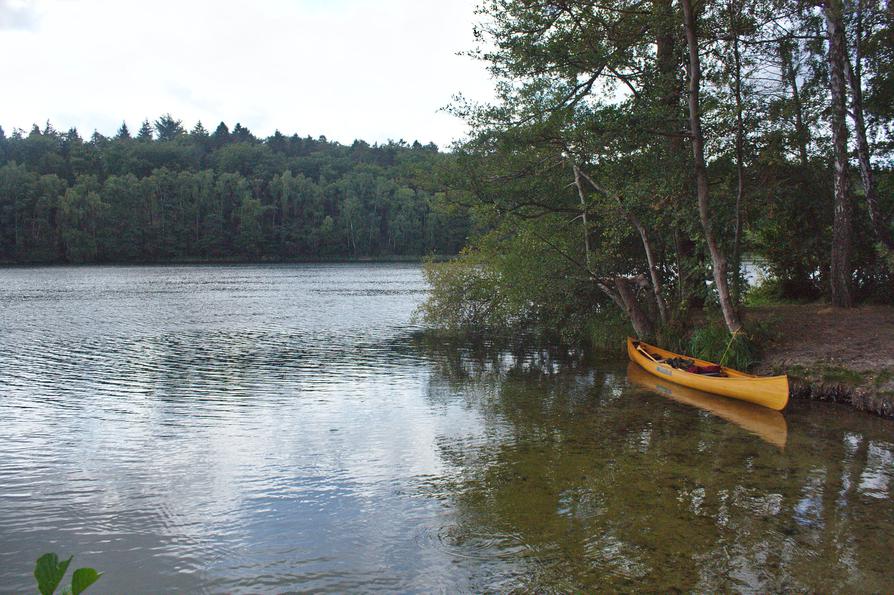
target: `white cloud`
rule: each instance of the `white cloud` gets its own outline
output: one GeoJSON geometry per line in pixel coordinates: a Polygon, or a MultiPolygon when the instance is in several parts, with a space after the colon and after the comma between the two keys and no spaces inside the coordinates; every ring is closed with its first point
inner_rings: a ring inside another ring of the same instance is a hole
{"type": "Polygon", "coordinates": [[[32,0],[0,0],[0,31],[9,30],[32,30],[37,26],[38,18],[32,0]]]}
{"type": "Polygon", "coordinates": [[[95,129],[111,135],[123,119],[134,130],[144,118],[154,119],[168,111],[189,126],[199,119],[210,129],[220,121],[243,124],[259,135],[269,135],[277,128],[286,133],[321,135],[347,143],[358,137],[378,143],[390,139],[433,141],[443,146],[464,133],[464,124],[440,110],[457,91],[478,99],[490,97],[490,83],[482,65],[455,53],[471,47],[475,0],[267,0],[250,3],[227,0],[157,1],[40,0],[30,3],[0,0],[0,15],[27,13],[29,26],[0,32],[0,54],[13,58],[0,61],[0,76],[6,89],[1,126],[26,128],[49,119],[60,130],[76,125],[85,137],[95,129]]]}

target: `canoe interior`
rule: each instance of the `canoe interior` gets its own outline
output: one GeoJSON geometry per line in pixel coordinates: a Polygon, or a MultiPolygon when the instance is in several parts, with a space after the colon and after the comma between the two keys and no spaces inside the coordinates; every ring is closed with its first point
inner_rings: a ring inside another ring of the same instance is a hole
{"type": "MultiPolygon", "coordinates": [[[[684,358],[694,361],[696,365],[705,366],[719,365],[717,363],[699,359],[688,355],[678,354],[668,350],[639,341],[633,340],[634,345],[638,344],[648,352],[653,355],[659,355],[662,359],[673,358],[684,358]]],[[[760,378],[760,377],[727,367],[721,366],[722,371],[729,377],[752,378],[760,378]]]]}

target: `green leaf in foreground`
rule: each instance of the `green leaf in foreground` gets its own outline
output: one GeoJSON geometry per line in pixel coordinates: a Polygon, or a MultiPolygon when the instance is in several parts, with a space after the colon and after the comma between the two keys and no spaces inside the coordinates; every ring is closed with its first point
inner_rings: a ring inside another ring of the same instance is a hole
{"type": "Polygon", "coordinates": [[[73,556],[63,562],[59,561],[58,556],[54,553],[47,553],[40,557],[37,561],[35,566],[34,575],[38,583],[38,589],[41,595],[50,595],[55,591],[62,579],[73,557],[73,556]]]}
{"type": "MultiPolygon", "coordinates": [[[[60,584],[72,560],[73,556],[62,562],[55,553],[46,553],[38,559],[35,566],[34,575],[38,583],[38,589],[41,595],[53,595],[60,584]]],[[[103,575],[92,568],[79,568],[73,572],[71,583],[62,589],[61,595],[78,595],[83,592],[98,580],[103,575]]]]}
{"type": "Polygon", "coordinates": [[[71,587],[72,595],[78,595],[98,580],[103,575],[92,568],[78,568],[73,574],[71,587]]]}

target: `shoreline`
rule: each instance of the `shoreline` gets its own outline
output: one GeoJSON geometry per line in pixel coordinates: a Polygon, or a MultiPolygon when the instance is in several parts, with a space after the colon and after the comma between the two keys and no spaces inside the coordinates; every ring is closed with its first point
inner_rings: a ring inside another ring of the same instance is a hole
{"type": "Polygon", "coordinates": [[[836,309],[825,304],[787,305],[752,307],[748,312],[749,317],[767,324],[774,334],[764,347],[761,362],[754,368],[757,374],[788,374],[790,382],[790,397],[794,399],[837,403],[888,419],[894,418],[894,306],[866,305],[848,309],[836,309]]]}
{"type": "Polygon", "coordinates": [[[456,257],[453,255],[414,255],[408,256],[344,257],[342,256],[287,259],[272,258],[268,259],[239,259],[235,258],[179,259],[152,260],[87,262],[77,263],[56,261],[28,262],[0,261],[0,269],[51,267],[66,268],[84,267],[149,266],[214,265],[257,265],[300,264],[356,264],[421,263],[431,260],[438,262],[446,261],[456,257]]]}
{"type": "Polygon", "coordinates": [[[894,419],[894,398],[888,394],[877,393],[870,387],[850,386],[846,384],[830,384],[820,381],[790,376],[790,395],[792,399],[834,403],[848,406],[858,411],[872,414],[885,419],[894,419]]]}

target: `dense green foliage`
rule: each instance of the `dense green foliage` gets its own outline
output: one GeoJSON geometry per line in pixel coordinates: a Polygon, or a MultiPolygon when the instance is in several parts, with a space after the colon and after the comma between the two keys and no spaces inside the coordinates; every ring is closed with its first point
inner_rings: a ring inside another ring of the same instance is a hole
{"type": "Polygon", "coordinates": [[[164,115],[152,126],[146,121],[135,138],[124,124],[113,139],[96,133],[85,142],[74,129],[62,134],[48,125],[41,131],[36,125],[28,135],[17,129],[7,138],[0,128],[0,262],[110,262],[226,259],[244,260],[442,254],[455,254],[465,241],[469,224],[464,216],[434,207],[440,188],[434,172],[449,165],[450,156],[439,152],[435,145],[396,143],[374,146],[358,140],[348,147],[325,140],[279,134],[260,140],[239,124],[231,131],[222,122],[211,135],[199,124],[188,133],[171,115],[164,115]]]}
{"type": "MultiPolygon", "coordinates": [[[[830,292],[830,254],[848,252],[848,289],[856,300],[892,301],[894,294],[890,240],[894,211],[892,68],[894,11],[878,0],[846,0],[843,12],[848,68],[850,175],[846,196],[837,193],[831,115],[827,21],[835,16],[838,0],[815,6],[787,0],[615,0],[598,3],[587,0],[488,0],[480,6],[479,47],[470,52],[487,64],[496,81],[497,101],[483,105],[459,101],[453,108],[471,124],[474,134],[458,148],[455,186],[469,191],[471,212],[485,232],[475,237],[457,262],[426,271],[435,288],[423,312],[431,322],[451,327],[541,327],[568,335],[590,333],[593,326],[619,315],[630,321],[636,334],[707,353],[729,342],[730,332],[741,327],[746,255],[755,254],[769,267],[779,299],[818,299],[830,292]],[[834,215],[842,199],[854,207],[847,231],[834,215]],[[858,114],[863,115],[866,141],[860,146],[858,114]]],[[[745,343],[734,345],[734,358],[745,366],[753,355],[745,343]]]]}

